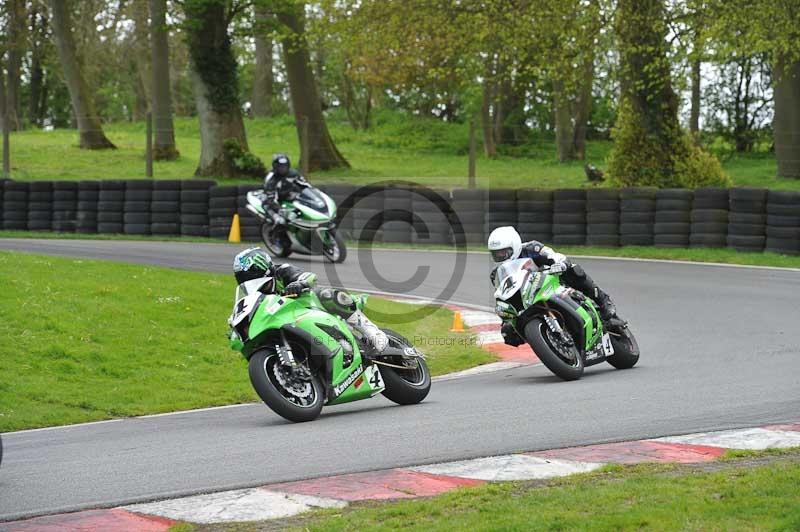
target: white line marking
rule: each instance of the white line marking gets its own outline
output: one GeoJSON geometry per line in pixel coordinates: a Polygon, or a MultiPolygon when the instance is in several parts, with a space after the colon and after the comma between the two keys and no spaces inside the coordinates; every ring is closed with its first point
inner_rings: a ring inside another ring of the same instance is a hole
{"type": "Polygon", "coordinates": [[[521,362],[500,361],[479,366],[465,370],[435,377],[432,380],[436,382],[446,381],[466,377],[512,369],[524,366],[533,365],[533,363],[521,362]]]}

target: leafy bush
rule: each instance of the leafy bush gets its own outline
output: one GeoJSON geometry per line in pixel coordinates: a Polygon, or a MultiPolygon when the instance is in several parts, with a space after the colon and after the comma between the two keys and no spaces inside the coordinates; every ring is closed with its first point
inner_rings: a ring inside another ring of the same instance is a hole
{"type": "Polygon", "coordinates": [[[263,177],[266,173],[266,168],[262,160],[251,152],[244,150],[237,139],[231,138],[224,141],[223,145],[226,156],[238,174],[245,175],[250,175],[258,177],[263,177]]]}
{"type": "Polygon", "coordinates": [[[690,137],[678,131],[666,131],[664,137],[675,139],[670,142],[659,136],[646,131],[634,115],[629,104],[623,103],[620,107],[618,124],[612,131],[614,147],[607,161],[609,175],[614,186],[643,186],[693,188],[712,186],[730,186],[730,180],[715,157],[694,145],[690,137]]]}

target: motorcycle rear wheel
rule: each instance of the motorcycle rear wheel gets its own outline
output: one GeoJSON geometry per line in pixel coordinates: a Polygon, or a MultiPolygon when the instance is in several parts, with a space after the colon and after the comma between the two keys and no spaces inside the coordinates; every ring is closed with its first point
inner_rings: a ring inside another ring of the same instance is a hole
{"type": "Polygon", "coordinates": [[[282,243],[275,242],[275,237],[272,235],[271,226],[265,222],[261,227],[262,240],[270,254],[274,256],[283,258],[288,257],[291,253],[291,248],[289,240],[285,235],[280,236],[282,243]]]}
{"type": "Polygon", "coordinates": [[[623,328],[621,334],[614,333],[610,333],[610,338],[615,354],[607,358],[608,363],[617,369],[628,369],[634,366],[638,361],[640,352],[638,344],[632,332],[627,326],[623,328]]]}
{"type": "Polygon", "coordinates": [[[568,348],[559,345],[552,337],[552,333],[543,318],[534,318],[524,326],[524,334],[527,341],[537,356],[550,371],[563,380],[570,381],[580,379],[584,371],[584,363],[583,358],[574,345],[570,351],[571,357],[566,354],[568,348]],[[570,364],[570,358],[575,359],[570,364]]]}
{"type": "MultiPolygon", "coordinates": [[[[426,398],[430,390],[431,384],[430,372],[424,359],[419,358],[417,368],[402,369],[379,365],[381,375],[385,383],[385,388],[382,394],[388,399],[400,405],[418,404],[426,398]]],[[[400,334],[390,329],[381,329],[388,335],[391,346],[401,348],[411,347],[411,343],[400,334]]]]}
{"type": "Polygon", "coordinates": [[[310,383],[312,388],[312,401],[307,405],[301,405],[288,399],[291,395],[278,381],[276,375],[276,368],[278,364],[278,356],[272,350],[262,349],[253,354],[249,362],[249,374],[251,382],[255,390],[264,403],[280,416],[292,422],[305,422],[314,420],[320,415],[324,402],[324,389],[317,375],[312,375],[310,383]]]}

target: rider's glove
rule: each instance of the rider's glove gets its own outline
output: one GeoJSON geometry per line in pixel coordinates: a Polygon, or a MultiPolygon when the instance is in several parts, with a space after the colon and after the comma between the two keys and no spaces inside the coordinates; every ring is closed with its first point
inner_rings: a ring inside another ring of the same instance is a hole
{"type": "Polygon", "coordinates": [[[550,265],[548,269],[548,273],[554,274],[557,273],[562,273],[566,271],[568,266],[564,263],[555,263],[551,265],[550,265]]]}
{"type": "Polygon", "coordinates": [[[307,287],[306,283],[302,281],[295,281],[288,284],[284,289],[284,293],[287,295],[298,295],[302,293],[307,287]]]}

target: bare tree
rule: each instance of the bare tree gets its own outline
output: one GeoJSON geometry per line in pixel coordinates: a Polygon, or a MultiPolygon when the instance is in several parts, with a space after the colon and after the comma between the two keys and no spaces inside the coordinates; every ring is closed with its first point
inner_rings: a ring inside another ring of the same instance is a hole
{"type": "Polygon", "coordinates": [[[21,70],[23,54],[25,47],[26,32],[27,26],[25,0],[8,0],[8,28],[7,97],[9,129],[15,131],[22,129],[21,98],[21,70]]]}
{"type": "Polygon", "coordinates": [[[68,89],[80,136],[80,148],[85,149],[115,149],[114,144],[110,142],[104,133],[90,93],[79,64],[71,26],[68,0],[49,0],[52,16],[51,21],[57,50],[63,75],[68,89]]]}
{"type": "Polygon", "coordinates": [[[271,18],[267,10],[260,4],[255,7],[256,16],[255,37],[255,53],[256,59],[252,98],[252,109],[254,116],[270,116],[272,112],[272,100],[274,96],[273,51],[273,39],[265,34],[271,18]]]}

